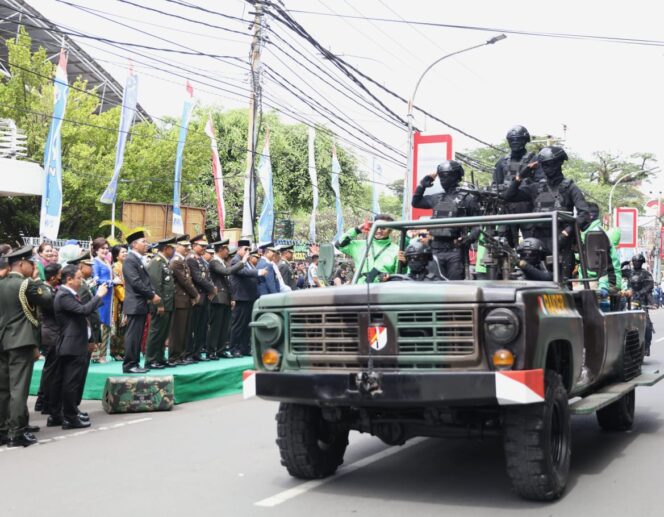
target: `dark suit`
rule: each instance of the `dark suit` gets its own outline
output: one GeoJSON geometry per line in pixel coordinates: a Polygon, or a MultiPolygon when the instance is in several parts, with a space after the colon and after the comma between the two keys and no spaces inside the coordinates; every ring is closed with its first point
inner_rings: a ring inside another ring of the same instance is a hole
{"type": "Polygon", "coordinates": [[[232,314],[231,313],[231,304],[232,296],[229,276],[243,268],[244,264],[241,261],[229,267],[219,258],[215,256],[209,263],[209,268],[212,281],[218,292],[211,301],[210,308],[210,324],[206,344],[207,354],[218,355],[224,348],[229,346],[230,327],[232,314]]]}
{"type": "Polygon", "coordinates": [[[127,327],[125,333],[125,353],[123,365],[123,371],[139,366],[140,354],[140,345],[143,334],[148,311],[148,301],[154,297],[155,291],[151,284],[150,278],[142,260],[134,251],[130,251],[124,260],[122,269],[125,282],[125,299],[122,307],[127,317],[127,327]]]}
{"type": "Polygon", "coordinates": [[[209,314],[209,310],[208,295],[214,293],[214,286],[210,278],[207,264],[203,258],[192,252],[186,260],[190,269],[193,283],[200,295],[199,301],[192,309],[190,317],[189,333],[191,337],[187,344],[186,357],[199,359],[202,348],[205,344],[207,333],[209,314]]]}
{"type": "Polygon", "coordinates": [[[57,417],[62,413],[67,420],[77,420],[79,399],[85,379],[86,366],[89,362],[88,353],[89,317],[104,301],[100,298],[95,296],[84,304],[78,295],[74,295],[69,289],[63,286],[57,292],[54,304],[54,312],[61,329],[60,338],[56,347],[56,370],[51,388],[51,397],[50,406],[51,414],[57,417]]]}
{"type": "Polygon", "coordinates": [[[291,290],[296,290],[297,279],[293,273],[291,267],[291,263],[285,259],[283,259],[278,263],[278,268],[285,284],[291,288],[291,290]]]}
{"type": "MultiPolygon", "coordinates": [[[[258,270],[247,262],[244,267],[231,276],[231,281],[233,297],[236,303],[233,311],[231,331],[231,346],[234,352],[239,352],[246,355],[250,354],[250,330],[249,325],[251,318],[252,308],[255,301],[258,297],[258,270]]],[[[233,260],[232,264],[237,262],[242,259],[237,255],[233,260]]]]}
{"type": "Polygon", "coordinates": [[[191,279],[191,273],[185,259],[180,254],[175,254],[170,263],[170,268],[173,274],[175,285],[174,310],[169,338],[169,361],[178,361],[184,359],[185,348],[190,338],[188,334],[189,320],[192,307],[192,301],[197,298],[198,293],[191,279]]]}
{"type": "Polygon", "coordinates": [[[259,278],[257,287],[259,296],[276,293],[280,292],[280,288],[272,263],[262,256],[256,266],[256,269],[266,269],[268,273],[264,276],[259,278]]]}
{"type": "Polygon", "coordinates": [[[56,293],[56,289],[47,283],[43,283],[43,288],[49,291],[52,297],[51,302],[41,308],[41,338],[42,352],[45,357],[45,361],[42,371],[37,399],[38,403],[41,403],[42,411],[49,412],[49,392],[55,370],[56,360],[56,346],[59,339],[60,330],[59,325],[55,317],[53,304],[56,293]]]}

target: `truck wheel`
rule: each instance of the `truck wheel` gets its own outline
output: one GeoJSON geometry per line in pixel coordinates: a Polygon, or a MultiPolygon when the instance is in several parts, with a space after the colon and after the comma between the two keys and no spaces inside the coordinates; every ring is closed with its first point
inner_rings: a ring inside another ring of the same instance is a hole
{"type": "Polygon", "coordinates": [[[613,403],[601,409],[596,412],[598,422],[601,428],[608,431],[624,431],[629,430],[632,426],[634,421],[635,401],[635,390],[632,390],[613,403]]]}
{"type": "Polygon", "coordinates": [[[342,464],[344,455],[348,442],[348,430],[324,420],[319,407],[287,403],[281,403],[276,417],[277,423],[277,444],[280,450],[281,462],[292,476],[304,479],[314,479],[327,477],[335,472],[338,466],[342,464]]]}
{"type": "Polygon", "coordinates": [[[571,450],[571,427],[567,393],[564,387],[561,376],[553,371],[547,371],[545,377],[545,402],[540,404],[508,408],[504,417],[504,445],[508,475],[516,492],[523,498],[540,501],[549,501],[559,498],[565,489],[569,473],[571,450]]]}

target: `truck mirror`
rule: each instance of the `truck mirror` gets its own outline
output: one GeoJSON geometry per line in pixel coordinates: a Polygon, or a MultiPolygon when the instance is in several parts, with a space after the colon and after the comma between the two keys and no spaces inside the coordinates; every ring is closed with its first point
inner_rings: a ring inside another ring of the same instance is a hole
{"type": "Polygon", "coordinates": [[[333,272],[334,263],[335,257],[335,253],[334,246],[329,243],[321,244],[319,248],[319,259],[318,268],[319,274],[322,278],[326,279],[330,278],[333,272]]]}
{"type": "Polygon", "coordinates": [[[589,271],[596,273],[598,277],[604,276],[607,272],[608,266],[608,259],[610,243],[608,238],[604,231],[596,231],[587,233],[585,243],[585,249],[586,265],[589,271]]]}

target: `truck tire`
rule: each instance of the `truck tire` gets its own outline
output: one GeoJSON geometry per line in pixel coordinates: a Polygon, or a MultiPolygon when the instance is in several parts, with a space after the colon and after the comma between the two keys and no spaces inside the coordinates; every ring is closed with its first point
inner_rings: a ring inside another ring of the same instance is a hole
{"type": "Polygon", "coordinates": [[[286,467],[291,476],[304,479],[315,479],[327,477],[335,472],[338,466],[342,464],[344,455],[348,442],[348,436],[349,430],[324,420],[319,407],[287,403],[281,403],[276,417],[278,437],[276,441],[280,451],[282,465],[286,467]]]}
{"type": "Polygon", "coordinates": [[[632,390],[613,403],[601,409],[596,412],[598,423],[603,430],[610,431],[625,431],[631,429],[634,421],[635,401],[635,390],[632,390]]]}
{"type": "Polygon", "coordinates": [[[571,449],[571,427],[567,393],[560,375],[553,371],[547,371],[545,377],[545,402],[539,404],[508,408],[504,416],[504,446],[508,475],[516,492],[525,499],[541,501],[550,501],[559,498],[563,493],[567,483],[570,465],[571,449]]]}

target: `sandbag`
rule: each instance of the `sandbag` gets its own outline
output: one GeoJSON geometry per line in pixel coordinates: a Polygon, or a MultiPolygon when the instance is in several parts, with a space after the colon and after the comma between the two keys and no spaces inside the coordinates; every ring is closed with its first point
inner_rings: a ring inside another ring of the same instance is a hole
{"type": "Polygon", "coordinates": [[[173,376],[147,377],[143,376],[137,377],[109,377],[106,381],[102,401],[103,409],[108,413],[127,413],[161,411],[168,411],[172,409],[174,402],[174,381],[173,376]]]}

